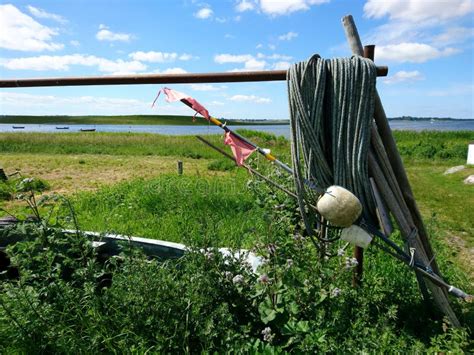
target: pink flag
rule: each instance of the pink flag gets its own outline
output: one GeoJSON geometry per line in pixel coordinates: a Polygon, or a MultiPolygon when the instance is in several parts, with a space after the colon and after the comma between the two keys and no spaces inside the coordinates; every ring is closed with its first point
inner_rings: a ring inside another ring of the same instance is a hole
{"type": "Polygon", "coordinates": [[[236,161],[237,165],[241,166],[244,162],[250,155],[250,154],[256,150],[256,148],[249,144],[243,141],[230,132],[226,132],[225,135],[224,144],[228,145],[230,146],[236,161]]]}
{"type": "Polygon", "coordinates": [[[188,106],[204,117],[209,120],[210,116],[208,110],[203,106],[199,102],[193,98],[183,93],[165,87],[159,91],[157,96],[154,101],[152,107],[159,96],[162,90],[164,92],[167,98],[165,99],[169,102],[180,101],[188,106]]]}

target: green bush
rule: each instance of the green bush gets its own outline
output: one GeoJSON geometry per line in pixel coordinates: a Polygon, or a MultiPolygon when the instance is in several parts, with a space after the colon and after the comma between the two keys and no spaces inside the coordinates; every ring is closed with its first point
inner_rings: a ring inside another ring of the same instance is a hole
{"type": "MultiPolygon", "coordinates": [[[[243,258],[224,256],[218,249],[210,247],[213,235],[208,231],[199,239],[189,239],[190,250],[180,259],[161,261],[148,258],[125,245],[118,256],[107,258],[95,250],[87,237],[80,233],[66,234],[60,228],[67,218],[76,219],[68,203],[66,213],[53,204],[48,205],[60,218],[48,213],[50,220],[22,224],[0,231],[0,239],[11,238],[20,240],[6,249],[11,262],[19,271],[19,278],[6,280],[0,284],[0,353],[60,353],[73,351],[81,353],[116,352],[136,352],[173,353],[177,352],[210,353],[240,352],[247,353],[315,353],[456,352],[469,351],[469,332],[466,328],[455,329],[445,320],[432,314],[421,298],[413,273],[397,261],[371,247],[367,251],[363,287],[351,288],[353,262],[351,251],[338,242],[328,245],[324,258],[303,233],[295,203],[279,192],[273,191],[252,180],[248,186],[255,193],[256,203],[265,208],[261,215],[267,220],[266,227],[254,241],[252,250],[263,259],[257,275],[243,258]]],[[[113,197],[108,200],[112,206],[124,200],[125,190],[117,189],[113,197]]],[[[156,205],[156,195],[151,206],[158,214],[166,202],[166,196],[157,191],[157,196],[163,196],[162,204],[156,205]]],[[[208,221],[201,219],[195,227],[206,231],[208,221]]]]}
{"type": "Polygon", "coordinates": [[[10,200],[14,199],[16,195],[20,193],[31,192],[41,192],[49,190],[50,186],[47,182],[41,179],[35,178],[27,178],[21,177],[19,178],[12,178],[6,181],[0,181],[0,200],[10,200]]]}
{"type": "Polygon", "coordinates": [[[217,159],[219,160],[214,160],[210,162],[207,166],[208,170],[215,171],[228,171],[232,170],[236,168],[236,164],[232,161],[228,159],[217,159]]]}
{"type": "Polygon", "coordinates": [[[247,138],[256,138],[261,142],[269,143],[282,142],[288,142],[284,136],[278,136],[278,138],[275,134],[263,131],[258,131],[250,129],[248,129],[240,128],[236,130],[237,133],[247,138]]]}
{"type": "Polygon", "coordinates": [[[4,181],[0,181],[0,201],[3,200],[8,200],[12,199],[13,195],[13,189],[11,185],[8,182],[4,181]]]}
{"type": "Polygon", "coordinates": [[[465,161],[467,157],[467,151],[469,142],[474,140],[474,134],[470,131],[456,131],[450,132],[428,131],[417,132],[407,131],[394,131],[394,135],[396,140],[399,151],[404,158],[413,159],[433,159],[452,160],[465,161]]]}

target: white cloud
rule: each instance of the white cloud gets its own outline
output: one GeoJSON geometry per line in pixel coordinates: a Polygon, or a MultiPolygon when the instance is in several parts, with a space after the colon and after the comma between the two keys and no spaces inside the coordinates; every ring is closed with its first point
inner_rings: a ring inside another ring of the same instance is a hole
{"type": "MultiPolygon", "coordinates": [[[[152,112],[150,108],[151,101],[146,101],[134,99],[96,96],[68,96],[38,95],[15,92],[10,92],[0,91],[0,100],[2,107],[2,111],[6,114],[29,114],[33,115],[44,114],[50,114],[57,115],[58,113],[70,115],[113,114],[149,114],[152,112]]],[[[189,114],[189,109],[183,105],[169,105],[161,101],[158,105],[158,109],[160,113],[176,114],[189,114]]]]}
{"type": "Polygon", "coordinates": [[[23,51],[35,51],[37,52],[46,50],[51,51],[61,50],[65,45],[52,41],[54,36],[58,35],[58,32],[55,30],[40,24],[31,17],[23,13],[14,6],[10,4],[0,5],[0,48],[23,51]]]}
{"type": "Polygon", "coordinates": [[[377,61],[382,61],[401,62],[399,63],[407,62],[422,63],[432,59],[448,56],[458,53],[459,50],[452,48],[438,49],[430,45],[421,43],[401,43],[377,47],[376,56],[377,61]]]}
{"type": "Polygon", "coordinates": [[[106,26],[102,24],[99,27],[99,31],[97,32],[96,37],[99,41],[117,41],[128,42],[134,37],[130,34],[124,33],[116,33],[109,30],[107,26],[106,26]]]}
{"type": "Polygon", "coordinates": [[[279,36],[278,39],[282,41],[289,41],[298,36],[298,33],[290,31],[290,32],[287,33],[279,36]]]}
{"type": "Polygon", "coordinates": [[[464,16],[474,11],[474,2],[471,0],[440,0],[436,1],[418,0],[390,0],[386,1],[374,0],[368,0],[364,7],[364,15],[370,18],[380,18],[388,15],[391,19],[414,22],[423,21],[442,21],[464,16]]]}
{"type": "Polygon", "coordinates": [[[36,114],[39,112],[46,112],[50,110],[54,110],[58,107],[62,107],[63,112],[70,114],[78,114],[86,112],[103,113],[104,111],[123,112],[128,112],[149,107],[149,103],[133,99],[114,98],[110,97],[84,96],[63,97],[51,95],[38,95],[13,92],[0,92],[0,101],[5,110],[18,113],[18,108],[22,107],[20,112],[36,114]]]}
{"type": "Polygon", "coordinates": [[[225,18],[217,17],[215,18],[216,22],[221,23],[226,23],[227,21],[227,19],[225,18]]]}
{"type": "Polygon", "coordinates": [[[329,0],[260,0],[260,9],[265,13],[271,16],[275,16],[286,15],[298,11],[304,11],[308,10],[313,5],[317,5],[329,2],[329,0]]]}
{"type": "Polygon", "coordinates": [[[236,68],[229,71],[232,72],[236,72],[255,71],[259,71],[264,70],[268,62],[264,61],[265,60],[260,61],[253,58],[251,59],[250,59],[244,63],[244,68],[236,68]]]}
{"type": "Polygon", "coordinates": [[[217,106],[223,106],[224,104],[223,102],[214,100],[215,101],[211,101],[211,104],[217,106]]]}
{"type": "Polygon", "coordinates": [[[158,63],[170,62],[174,61],[178,58],[178,54],[173,52],[173,53],[162,52],[148,51],[150,52],[136,51],[138,52],[133,52],[129,54],[129,57],[133,59],[134,60],[147,62],[158,63]]]}
{"type": "MultiPolygon", "coordinates": [[[[219,54],[214,57],[214,61],[219,64],[232,63],[244,63],[244,68],[238,68],[231,70],[232,72],[249,71],[253,71],[262,70],[266,67],[267,63],[265,60],[258,60],[253,56],[249,54],[236,55],[228,54],[219,54]]],[[[263,58],[260,55],[259,59],[263,58]]]]}
{"type": "Polygon", "coordinates": [[[281,62],[277,62],[273,65],[273,69],[276,70],[287,70],[291,65],[291,63],[286,61],[279,61],[281,62]]]}
{"type": "Polygon", "coordinates": [[[412,82],[417,81],[424,80],[424,78],[422,74],[418,71],[398,71],[398,72],[384,79],[383,82],[386,84],[394,84],[402,82],[412,82]]]}
{"type": "Polygon", "coordinates": [[[111,73],[133,73],[146,70],[147,66],[139,61],[125,61],[120,59],[116,60],[111,60],[91,55],[73,54],[74,55],[52,56],[45,55],[41,56],[7,59],[0,59],[0,65],[10,70],[28,70],[43,71],[47,70],[56,71],[66,71],[70,69],[70,66],[76,65],[90,67],[96,67],[100,72],[111,73]]]}
{"type": "Polygon", "coordinates": [[[184,74],[188,72],[184,69],[179,67],[174,67],[176,68],[169,68],[163,71],[162,73],[165,74],[184,74]]]}
{"type": "Polygon", "coordinates": [[[247,0],[242,0],[236,5],[235,10],[239,12],[243,12],[255,9],[255,3],[252,2],[247,0]]]}
{"type": "Polygon", "coordinates": [[[192,54],[183,53],[185,54],[181,54],[178,59],[183,61],[187,61],[193,59],[199,59],[199,57],[191,55],[192,54]]]}
{"type": "Polygon", "coordinates": [[[256,49],[259,49],[263,47],[263,45],[261,44],[257,44],[256,47],[256,49]]]}
{"type": "Polygon", "coordinates": [[[180,55],[174,52],[160,52],[150,51],[146,52],[140,51],[129,53],[129,57],[135,60],[144,62],[157,63],[173,62],[177,60],[186,61],[193,59],[199,59],[199,57],[194,56],[190,54],[184,53],[180,55]]]}
{"type": "Polygon", "coordinates": [[[266,61],[262,60],[257,60],[253,58],[247,61],[246,61],[244,65],[246,70],[262,70],[264,69],[266,65],[266,61]]]}
{"type": "Polygon", "coordinates": [[[276,49],[276,45],[270,44],[269,43],[268,48],[271,50],[275,50],[276,49]]]}
{"type": "Polygon", "coordinates": [[[214,57],[214,61],[219,64],[230,63],[242,63],[250,60],[254,57],[248,54],[242,55],[221,54],[219,54],[214,57]]]}
{"type": "Polygon", "coordinates": [[[261,97],[253,95],[235,95],[229,98],[230,101],[240,102],[243,102],[262,103],[266,104],[271,102],[271,99],[263,97],[261,97]]]}
{"type": "Polygon", "coordinates": [[[49,19],[58,22],[62,24],[66,24],[68,21],[63,17],[59,15],[47,12],[42,9],[41,9],[28,5],[27,8],[31,15],[37,18],[45,19],[49,19]]]}
{"type": "Polygon", "coordinates": [[[72,40],[69,42],[72,46],[77,47],[81,46],[80,45],[80,42],[76,40],[72,40]]]}
{"type": "Polygon", "coordinates": [[[194,14],[195,17],[201,19],[206,19],[210,18],[213,14],[213,10],[209,7],[204,7],[202,8],[194,14]]]}
{"type": "Polygon", "coordinates": [[[224,37],[230,39],[234,39],[237,37],[235,35],[229,34],[225,34],[224,37]]]}
{"type": "Polygon", "coordinates": [[[435,1],[421,0],[392,0],[386,1],[368,0],[364,7],[364,13],[366,17],[378,19],[388,17],[388,22],[376,27],[362,41],[369,43],[375,43],[379,46],[375,53],[378,58],[380,46],[390,46],[395,45],[406,46],[407,42],[422,46],[422,59],[418,60],[410,59],[405,61],[418,62],[423,62],[429,59],[450,55],[458,52],[462,49],[445,47],[451,45],[464,43],[474,36],[474,29],[453,25],[460,22],[457,19],[470,15],[474,10],[474,0],[439,0],[435,1]]]}
{"type": "Polygon", "coordinates": [[[292,56],[276,54],[273,54],[269,56],[266,56],[267,59],[274,60],[278,60],[287,61],[293,59],[293,57],[292,56]]]}
{"type": "Polygon", "coordinates": [[[450,45],[463,42],[473,37],[474,37],[474,28],[458,27],[449,27],[443,32],[433,37],[432,41],[440,45],[450,45]]]}
{"type": "Polygon", "coordinates": [[[209,84],[190,84],[191,89],[197,91],[218,91],[224,89],[222,88],[226,88],[224,86],[220,86],[220,87],[209,84]]]}

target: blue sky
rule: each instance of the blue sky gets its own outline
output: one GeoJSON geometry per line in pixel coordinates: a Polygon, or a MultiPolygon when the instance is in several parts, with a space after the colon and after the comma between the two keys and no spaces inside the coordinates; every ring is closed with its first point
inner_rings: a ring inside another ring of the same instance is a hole
{"type": "MultiPolygon", "coordinates": [[[[153,1],[149,0],[9,1],[0,1],[0,77],[15,78],[159,73],[210,72],[285,69],[292,63],[305,60],[315,53],[327,57],[350,56],[340,19],[347,14],[353,15],[364,44],[376,44],[375,63],[389,66],[389,77],[378,79],[377,86],[389,118],[403,115],[469,118],[474,118],[474,40],[474,0],[368,0],[364,1],[322,0],[229,0],[213,1],[169,0],[153,1]]],[[[0,114],[62,115],[97,114],[116,115],[125,114],[192,114],[190,110],[179,103],[168,104],[161,100],[153,110],[150,106],[160,85],[131,85],[127,86],[96,86],[45,88],[0,89],[0,114]]],[[[213,116],[232,118],[289,118],[285,82],[235,84],[167,85],[193,96],[206,106],[213,116]]]]}

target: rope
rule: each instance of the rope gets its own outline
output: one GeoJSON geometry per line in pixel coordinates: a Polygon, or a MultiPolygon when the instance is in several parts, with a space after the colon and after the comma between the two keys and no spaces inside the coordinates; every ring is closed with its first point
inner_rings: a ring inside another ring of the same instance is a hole
{"type": "Polygon", "coordinates": [[[317,220],[304,207],[315,203],[319,196],[318,192],[308,188],[304,182],[308,180],[318,186],[327,187],[331,185],[341,185],[356,195],[362,203],[365,218],[370,221],[374,219],[375,206],[371,192],[368,174],[368,154],[370,142],[370,129],[373,115],[376,74],[376,66],[371,60],[358,56],[350,58],[323,59],[318,55],[314,55],[308,61],[296,63],[289,68],[287,75],[292,143],[291,148],[292,161],[294,168],[294,179],[300,212],[307,231],[310,235],[315,235],[312,227],[317,220]]]}

